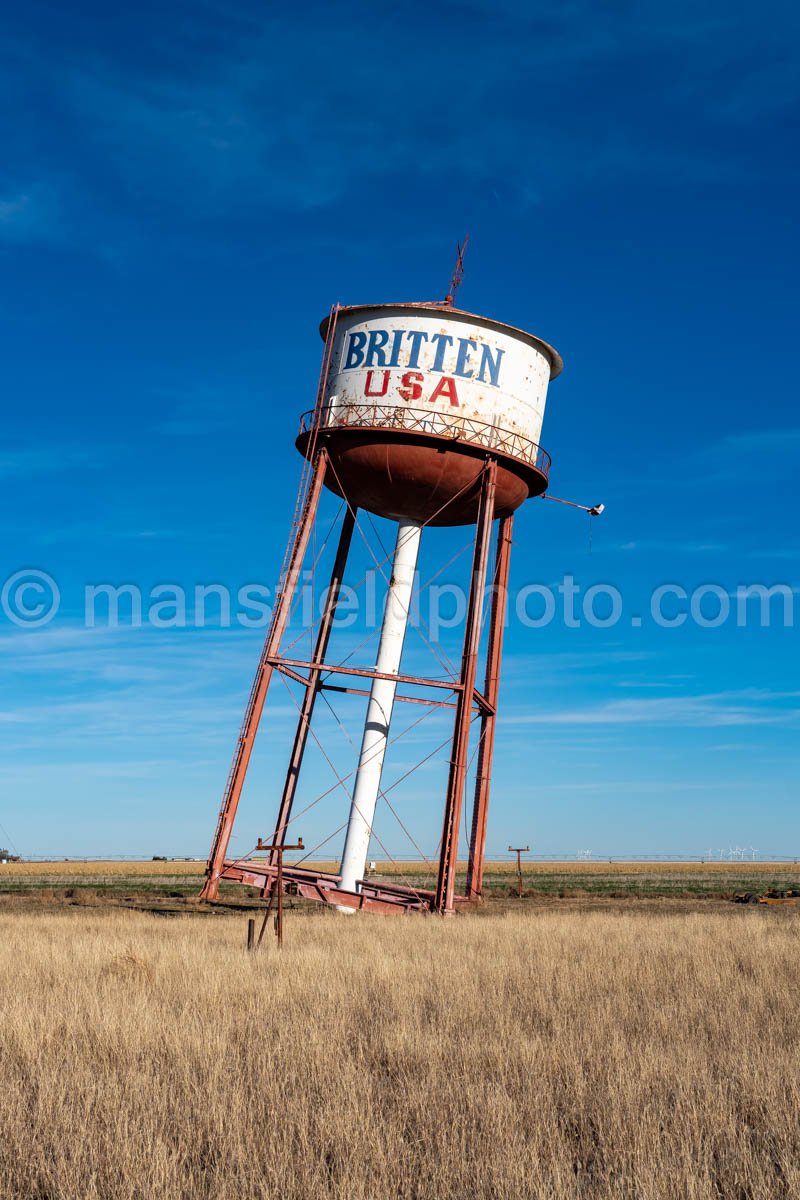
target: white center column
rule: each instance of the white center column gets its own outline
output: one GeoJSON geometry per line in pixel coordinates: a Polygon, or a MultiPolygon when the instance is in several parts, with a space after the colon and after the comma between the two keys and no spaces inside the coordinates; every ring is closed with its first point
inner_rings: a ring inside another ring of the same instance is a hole
{"type": "MultiPolygon", "coordinates": [[[[357,891],[356,880],[363,880],[396,690],[396,681],[376,677],[372,683],[341,866],[340,889],[352,892],[357,891]]],[[[413,521],[399,521],[398,532],[375,670],[383,674],[398,674],[410,607],[422,527],[413,521]]]]}

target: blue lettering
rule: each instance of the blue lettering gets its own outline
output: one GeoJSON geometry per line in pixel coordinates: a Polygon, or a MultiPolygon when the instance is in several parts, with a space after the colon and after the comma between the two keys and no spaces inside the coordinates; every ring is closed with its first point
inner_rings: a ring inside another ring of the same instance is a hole
{"type": "Polygon", "coordinates": [[[424,331],[418,330],[410,330],[406,335],[411,343],[411,351],[408,362],[408,367],[413,369],[419,367],[419,357],[422,341],[428,341],[428,335],[424,331]]]}
{"type": "Polygon", "coordinates": [[[469,359],[470,349],[477,350],[477,342],[470,339],[458,338],[459,347],[457,357],[456,367],[454,373],[457,377],[470,378],[473,376],[473,368],[467,369],[469,359]]]}
{"type": "Polygon", "coordinates": [[[382,367],[386,367],[384,348],[387,344],[390,336],[386,330],[371,330],[369,334],[369,340],[364,365],[368,367],[376,365],[382,367]]]}
{"type": "Polygon", "coordinates": [[[432,370],[435,372],[442,372],[443,368],[444,356],[446,352],[448,345],[452,345],[453,338],[448,335],[441,333],[431,335],[430,342],[437,342],[437,346],[432,370]]]}
{"type": "Polygon", "coordinates": [[[401,329],[393,330],[392,341],[391,356],[388,364],[391,368],[399,366],[399,356],[401,344],[405,331],[401,329]]]}
{"type": "Polygon", "coordinates": [[[366,333],[362,332],[351,332],[349,335],[347,355],[343,370],[347,370],[362,366],[364,359],[364,349],[367,339],[366,333]]]}
{"type": "Polygon", "coordinates": [[[488,368],[489,376],[489,383],[493,386],[498,387],[501,361],[505,351],[499,348],[493,352],[491,347],[485,344],[481,346],[482,355],[478,377],[479,382],[485,382],[485,372],[488,368]]]}

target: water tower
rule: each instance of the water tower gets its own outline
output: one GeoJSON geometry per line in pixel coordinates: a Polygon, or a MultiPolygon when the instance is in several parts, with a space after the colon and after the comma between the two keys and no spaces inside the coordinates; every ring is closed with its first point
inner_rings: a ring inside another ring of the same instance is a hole
{"type": "Polygon", "coordinates": [[[453,912],[458,903],[480,900],[513,519],[523,501],[546,492],[550,459],[539,443],[548,385],[564,365],[558,353],[541,339],[511,326],[452,307],[452,293],[445,302],[336,306],[320,326],[325,345],[315,409],[303,416],[296,444],[305,460],[295,516],[272,617],[227,782],[208,864],[203,896],[214,900],[222,880],[248,884],[268,895],[276,885],[279,848],[285,840],[317,698],[327,686],[368,696],[339,871],[334,874],[299,865],[283,867],[283,888],[346,910],[453,912]],[[435,890],[425,891],[366,878],[368,851],[395,700],[420,698],[422,690],[452,711],[453,727],[435,890]],[[459,675],[446,681],[401,673],[401,659],[420,541],[426,526],[466,526],[476,529],[459,675]],[[391,519],[397,527],[387,598],[375,665],[361,668],[328,661],[329,641],[351,542],[361,511],[391,519]],[[229,858],[229,841],[270,681],[277,670],[303,685],[303,695],[266,858],[229,858]],[[324,487],[347,502],[336,554],[311,658],[288,657],[281,648],[324,487]],[[465,892],[456,895],[456,866],[473,718],[479,727],[465,892]],[[476,679],[482,633],[487,665],[482,679],[476,679]],[[491,598],[485,621],[483,599],[489,585],[491,598]]]}

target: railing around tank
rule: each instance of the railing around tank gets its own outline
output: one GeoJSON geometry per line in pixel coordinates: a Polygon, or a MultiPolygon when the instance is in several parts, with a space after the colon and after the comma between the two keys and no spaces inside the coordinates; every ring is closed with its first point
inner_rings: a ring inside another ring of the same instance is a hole
{"type": "MultiPolygon", "coordinates": [[[[428,409],[418,409],[392,405],[346,404],[322,409],[319,430],[338,428],[383,429],[410,431],[460,441],[508,456],[531,466],[547,478],[551,462],[550,456],[542,447],[523,435],[461,414],[454,414],[428,409]]],[[[309,434],[313,426],[315,410],[310,410],[301,416],[300,435],[309,434]]]]}

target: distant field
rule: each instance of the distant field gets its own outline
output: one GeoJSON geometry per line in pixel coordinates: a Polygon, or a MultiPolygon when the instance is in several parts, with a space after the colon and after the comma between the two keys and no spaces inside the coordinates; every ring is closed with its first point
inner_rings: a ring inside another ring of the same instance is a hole
{"type": "MultiPolygon", "coordinates": [[[[800,889],[800,868],[795,863],[743,862],[612,862],[598,860],[574,862],[526,862],[523,866],[523,886],[526,900],[671,898],[676,899],[731,898],[739,892],[761,893],[769,889],[800,889]]],[[[197,898],[206,864],[186,861],[98,862],[62,861],[0,865],[0,900],[16,896],[51,903],[98,903],[124,901],[135,904],[157,899],[162,905],[171,900],[185,904],[197,898]]],[[[486,863],[485,897],[491,904],[516,894],[516,864],[507,861],[486,863]]],[[[436,876],[433,866],[417,862],[377,863],[376,877],[394,878],[416,887],[433,887],[436,876]]],[[[248,901],[257,894],[238,885],[223,885],[222,899],[248,901]]],[[[314,863],[325,870],[336,870],[335,862],[314,863]]]]}
{"type": "MultiPolygon", "coordinates": [[[[598,860],[584,861],[523,861],[524,876],[534,878],[556,874],[563,876],[693,875],[700,873],[708,875],[737,877],[750,874],[755,875],[782,873],[793,875],[798,873],[798,864],[790,862],[743,861],[671,862],[617,861],[598,860]]],[[[0,879],[10,878],[66,876],[70,877],[93,876],[189,875],[202,876],[205,870],[205,862],[184,861],[52,860],[53,861],[11,863],[0,866],[0,879]]],[[[377,875],[420,874],[430,868],[418,860],[389,862],[377,861],[377,875]]],[[[487,861],[486,870],[488,875],[517,875],[516,863],[505,861],[487,861]]],[[[332,860],[314,860],[304,864],[327,870],[335,870],[337,864],[332,860]]]]}
{"type": "Polygon", "coordinates": [[[0,866],[0,880],[18,878],[63,876],[67,878],[145,875],[203,875],[205,863],[179,861],[169,862],[145,860],[139,861],[120,861],[114,860],[100,861],[62,860],[42,862],[30,862],[10,863],[0,866]]]}
{"type": "Polygon", "coordinates": [[[271,936],[257,956],[244,953],[244,918],[165,920],[141,913],[78,909],[49,913],[0,911],[0,1014],[3,1084],[0,1094],[0,1197],[16,1200],[260,1200],[530,1200],[797,1200],[800,1190],[800,913],[729,906],[726,910],[686,914],[639,906],[620,912],[534,908],[453,921],[294,911],[287,918],[287,944],[280,955],[271,936]]]}

